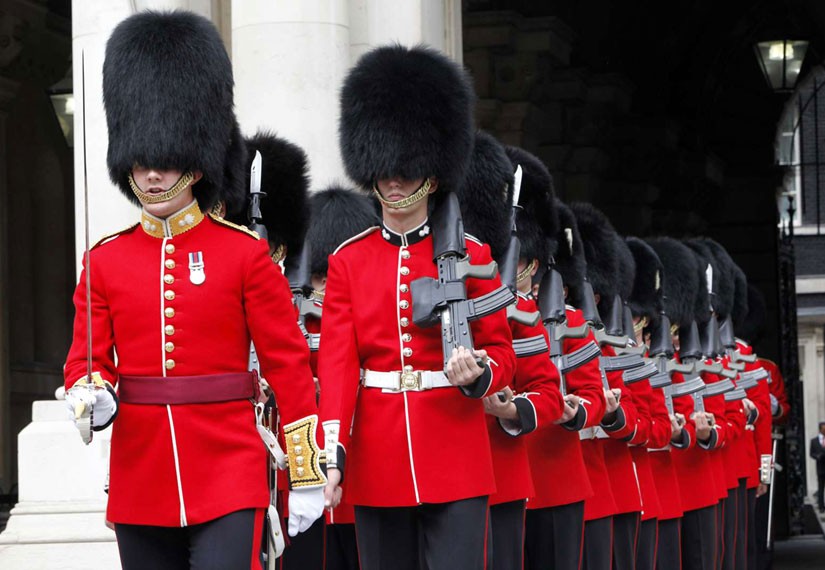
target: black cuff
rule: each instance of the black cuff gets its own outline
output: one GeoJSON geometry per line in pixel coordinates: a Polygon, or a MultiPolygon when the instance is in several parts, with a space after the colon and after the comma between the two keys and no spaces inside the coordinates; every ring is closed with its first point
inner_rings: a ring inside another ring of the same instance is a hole
{"type": "Polygon", "coordinates": [[[517,415],[517,420],[505,420],[498,417],[498,423],[505,433],[513,437],[524,435],[535,430],[537,426],[537,419],[535,409],[532,403],[527,397],[522,396],[513,398],[513,402],[516,407],[517,415]]]}
{"type": "Polygon", "coordinates": [[[464,395],[470,398],[479,399],[485,396],[492,383],[493,375],[489,364],[485,364],[483,373],[477,380],[470,384],[465,386],[459,386],[459,388],[464,395]]]}
{"type": "Polygon", "coordinates": [[[612,413],[608,415],[605,415],[600,424],[603,429],[607,432],[613,432],[618,431],[624,428],[626,424],[626,417],[620,404],[619,407],[612,413]],[[605,422],[606,419],[610,421],[605,422]]]}
{"type": "Polygon", "coordinates": [[[567,422],[559,424],[564,428],[570,431],[577,431],[581,430],[584,426],[586,422],[587,418],[587,412],[585,408],[580,404],[576,414],[572,419],[567,422]]]}
{"type": "Polygon", "coordinates": [[[710,450],[715,449],[718,442],[718,434],[716,430],[712,428],[711,433],[709,438],[705,443],[701,440],[697,440],[697,444],[702,448],[706,450],[710,450]]]}
{"type": "Polygon", "coordinates": [[[681,449],[688,448],[690,444],[690,436],[687,430],[683,428],[679,440],[673,441],[675,440],[671,439],[671,446],[681,449]]]}
{"type": "Polygon", "coordinates": [[[113,387],[107,383],[104,387],[107,389],[114,399],[116,404],[115,412],[109,420],[108,422],[101,426],[92,426],[92,431],[96,432],[104,430],[110,426],[116,418],[119,412],[119,400],[115,391],[113,387]]]}

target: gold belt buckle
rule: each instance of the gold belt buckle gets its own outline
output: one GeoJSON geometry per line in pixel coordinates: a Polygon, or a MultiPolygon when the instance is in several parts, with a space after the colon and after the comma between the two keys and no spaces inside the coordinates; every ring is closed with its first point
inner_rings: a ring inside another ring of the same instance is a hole
{"type": "Polygon", "coordinates": [[[421,371],[405,371],[400,374],[400,385],[399,389],[402,391],[417,391],[421,389],[421,371]]]}

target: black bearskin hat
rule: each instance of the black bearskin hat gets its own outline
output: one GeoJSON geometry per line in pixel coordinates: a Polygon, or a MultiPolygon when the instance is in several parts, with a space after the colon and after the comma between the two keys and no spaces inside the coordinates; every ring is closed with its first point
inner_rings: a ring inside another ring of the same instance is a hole
{"type": "Polygon", "coordinates": [[[735,291],[735,280],[733,267],[734,263],[726,250],[717,242],[708,238],[701,239],[701,241],[709,251],[715,261],[714,268],[714,277],[718,276],[718,284],[714,281],[714,291],[713,308],[719,318],[723,319],[730,315],[733,307],[735,291]]]}
{"type": "Polygon", "coordinates": [[[116,27],[107,43],[103,72],[103,95],[109,135],[107,160],[110,176],[131,201],[139,203],[129,187],[128,177],[134,166],[202,172],[203,177],[192,187],[201,209],[206,211],[221,199],[242,193],[244,157],[245,149],[233,110],[233,77],[231,63],[217,29],[210,21],[196,14],[182,11],[167,12],[145,11],[127,18],[116,27]]]}
{"type": "Polygon", "coordinates": [[[577,222],[584,248],[588,279],[593,287],[593,291],[609,304],[619,289],[618,284],[619,262],[616,250],[616,233],[612,225],[606,216],[590,204],[578,202],[570,205],[577,222]]]}
{"type": "Polygon", "coordinates": [[[689,325],[695,316],[696,298],[696,292],[701,285],[697,259],[691,250],[673,238],[665,237],[660,237],[646,240],[658,255],[663,267],[662,281],[664,300],[664,310],[673,324],[681,326],[689,325]]]}
{"type": "Polygon", "coordinates": [[[493,258],[498,259],[505,253],[510,239],[513,186],[513,170],[502,145],[489,134],[479,131],[475,137],[475,141],[467,174],[456,193],[460,202],[465,231],[490,246],[493,258]]]}
{"type": "Polygon", "coordinates": [[[397,176],[409,180],[436,176],[440,184],[435,198],[459,187],[466,173],[473,144],[473,108],[475,97],[469,77],[461,67],[436,50],[421,46],[410,48],[398,45],[390,45],[375,49],[363,55],[346,77],[341,92],[339,138],[341,153],[347,173],[358,185],[368,189],[379,179],[397,176]]]}
{"type": "Polygon", "coordinates": [[[694,258],[695,268],[699,276],[699,286],[694,293],[694,309],[693,318],[699,324],[709,321],[711,313],[711,298],[708,291],[707,274],[708,264],[713,268],[712,257],[707,249],[690,241],[683,242],[692,253],[694,258]]]}
{"type": "Polygon", "coordinates": [[[736,336],[739,337],[752,345],[757,343],[761,338],[764,333],[764,327],[766,319],[766,305],[765,298],[761,291],[752,284],[748,282],[747,289],[747,296],[748,310],[746,315],[741,324],[735,327],[736,336]]]}
{"type": "Polygon", "coordinates": [[[382,219],[377,215],[371,199],[348,188],[332,186],[321,191],[314,193],[310,199],[310,222],[306,237],[311,245],[311,270],[313,274],[326,275],[328,268],[328,256],[332,254],[341,243],[373,226],[380,225],[382,219]]]}
{"type": "Polygon", "coordinates": [[[251,166],[257,150],[261,155],[261,191],[267,194],[261,198],[261,221],[267,230],[269,243],[274,251],[282,246],[286,247],[286,254],[298,252],[302,245],[307,228],[309,210],[308,201],[309,181],[307,157],[303,150],[296,145],[269,132],[261,131],[246,140],[247,156],[244,183],[245,191],[240,201],[227,200],[227,219],[238,224],[247,225],[250,221],[248,217],[249,191],[251,166]]]}
{"type": "Polygon", "coordinates": [[[657,254],[647,243],[636,237],[628,237],[625,242],[635,261],[635,272],[631,296],[627,297],[627,302],[634,316],[645,316],[651,319],[657,317],[662,310],[662,275],[663,271],[662,264],[657,254]]]}
{"type": "Polygon", "coordinates": [[[633,289],[636,271],[636,264],[635,259],[626,242],[620,235],[614,234],[615,249],[617,254],[618,266],[618,278],[617,282],[618,288],[618,293],[622,300],[627,301],[631,296],[633,289]]]}
{"type": "Polygon", "coordinates": [[[559,232],[559,222],[552,177],[544,164],[535,156],[520,148],[509,146],[505,149],[514,172],[519,165],[522,169],[522,176],[516,226],[521,248],[521,258],[529,260],[538,259],[542,269],[551,256],[549,240],[559,232]]]}
{"type": "Polygon", "coordinates": [[[574,306],[581,306],[581,285],[586,275],[587,269],[583,244],[575,216],[570,208],[559,200],[555,198],[554,203],[559,219],[559,229],[556,234],[550,237],[550,248],[554,263],[554,269],[559,272],[562,278],[564,285],[568,287],[568,303],[574,306]]]}

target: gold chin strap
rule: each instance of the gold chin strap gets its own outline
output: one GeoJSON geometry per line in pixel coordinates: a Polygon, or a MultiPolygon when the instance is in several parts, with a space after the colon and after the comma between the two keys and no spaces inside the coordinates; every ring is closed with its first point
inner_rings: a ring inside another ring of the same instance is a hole
{"type": "Polygon", "coordinates": [[[373,192],[382,205],[392,209],[401,209],[406,208],[420,201],[428,194],[431,187],[430,179],[427,178],[419,189],[414,193],[408,197],[397,201],[389,201],[383,198],[383,197],[375,185],[373,188],[373,192]]]}
{"type": "Polygon", "coordinates": [[[191,172],[185,172],[179,179],[169,190],[160,194],[152,195],[144,192],[139,188],[130,172],[128,178],[129,184],[133,192],[142,204],[152,204],[164,202],[173,199],[192,183],[194,176],[191,172]]]}
{"type": "Polygon", "coordinates": [[[531,276],[532,271],[536,266],[536,261],[537,260],[533,259],[524,270],[517,275],[516,280],[516,284],[521,283],[525,279],[531,276]]]}
{"type": "Polygon", "coordinates": [[[314,289],[312,293],[312,298],[321,301],[324,301],[325,291],[314,289]]]}
{"type": "Polygon", "coordinates": [[[670,331],[671,336],[676,335],[679,329],[678,325],[675,324],[671,326],[670,331]]]}
{"type": "Polygon", "coordinates": [[[637,334],[643,330],[648,324],[649,322],[648,317],[644,316],[638,322],[634,324],[634,333],[637,334]]]}

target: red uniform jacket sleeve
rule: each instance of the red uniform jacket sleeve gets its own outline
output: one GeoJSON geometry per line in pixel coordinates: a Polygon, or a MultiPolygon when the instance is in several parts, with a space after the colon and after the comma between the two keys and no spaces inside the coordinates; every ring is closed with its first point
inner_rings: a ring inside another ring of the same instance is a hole
{"type": "MultiPolygon", "coordinates": [[[[598,359],[594,359],[588,363],[572,371],[565,376],[565,381],[568,393],[573,394],[581,398],[581,406],[586,416],[582,428],[598,426],[604,414],[606,405],[600,373],[598,359]]],[[[570,354],[590,342],[595,342],[595,336],[589,331],[585,338],[577,339],[563,339],[562,350],[564,354],[570,354]]],[[[568,325],[576,328],[585,322],[580,310],[568,308],[566,312],[568,325]]]]}
{"type": "MultiPolygon", "coordinates": [[[[715,434],[710,441],[708,449],[717,449],[723,447],[727,440],[728,435],[727,430],[727,423],[725,420],[726,407],[723,395],[704,398],[705,408],[707,412],[714,415],[715,422],[713,429],[715,434]]],[[[706,384],[712,384],[721,381],[721,377],[715,374],[706,373],[701,375],[703,380],[706,384]]]]}
{"type": "MultiPolygon", "coordinates": [[[[519,414],[520,431],[508,426],[508,422],[498,421],[508,433],[521,435],[528,433],[541,426],[551,424],[562,416],[564,402],[559,388],[560,381],[558,372],[549,359],[549,352],[546,351],[540,354],[517,358],[513,386],[516,396],[514,401],[519,414]]],[[[531,327],[513,322],[511,328],[513,339],[530,338],[545,334],[544,328],[540,322],[531,327]]],[[[517,309],[527,312],[536,312],[537,308],[534,300],[518,296],[517,309]]]]}
{"type": "MultiPolygon", "coordinates": [[[[678,397],[673,399],[674,412],[680,414],[684,415],[686,423],[683,429],[683,444],[681,445],[674,443],[673,447],[677,449],[689,449],[695,446],[696,442],[695,422],[690,418],[694,411],[693,398],[688,396],[678,397]]],[[[684,377],[679,373],[673,373],[671,377],[673,384],[684,383],[684,377]]]]}
{"type": "Polygon", "coordinates": [[[645,384],[651,393],[648,399],[650,414],[650,428],[649,437],[645,446],[650,449],[660,449],[666,446],[670,443],[672,435],[672,430],[663,392],[662,390],[651,388],[648,381],[640,382],[643,388],[645,384]]]}
{"type": "Polygon", "coordinates": [[[771,374],[771,382],[769,386],[770,393],[775,397],[778,403],[778,413],[773,418],[774,424],[779,425],[786,424],[790,410],[790,406],[786,391],[785,382],[778,365],[771,360],[760,358],[759,360],[762,365],[771,374]]]}
{"type": "MultiPolygon", "coordinates": [[[[629,440],[633,438],[637,428],[638,413],[633,400],[631,392],[624,384],[622,371],[612,371],[607,373],[608,384],[611,389],[619,389],[621,392],[620,400],[616,418],[612,425],[606,425],[602,421],[602,426],[611,438],[618,439],[629,440]]],[[[610,346],[604,346],[601,353],[605,356],[615,356],[617,352],[610,346]]]]}
{"type": "MultiPolygon", "coordinates": [[[[91,290],[92,318],[92,371],[100,373],[103,379],[114,385],[118,380],[114,359],[114,337],[111,317],[102,284],[96,272],[92,271],[91,290]]],[[[73,329],[73,338],[64,369],[65,389],[71,388],[75,382],[87,374],[87,346],[88,342],[87,329],[86,263],[84,258],[82,271],[73,299],[76,310],[73,329]]],[[[91,251],[92,267],[95,267],[95,252],[91,251]]]]}

